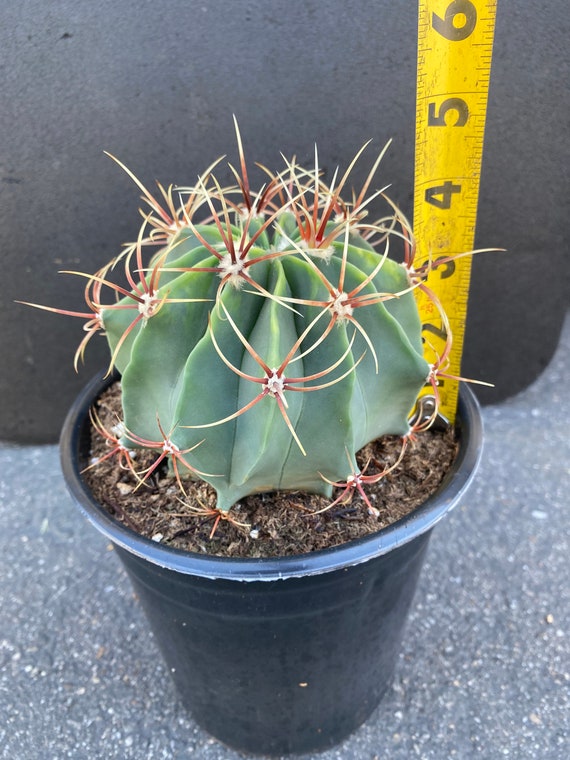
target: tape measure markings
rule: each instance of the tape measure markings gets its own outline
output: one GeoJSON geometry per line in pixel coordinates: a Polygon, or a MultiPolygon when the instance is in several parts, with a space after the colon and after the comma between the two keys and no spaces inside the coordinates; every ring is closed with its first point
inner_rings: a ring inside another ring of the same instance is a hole
{"type": "MultiPolygon", "coordinates": [[[[416,264],[419,268],[427,262],[463,253],[473,248],[476,221],[496,6],[496,0],[419,0],[414,207],[414,229],[418,246],[416,264]]],[[[436,293],[446,312],[453,334],[453,347],[449,359],[448,374],[459,375],[470,278],[470,258],[463,256],[430,273],[426,285],[436,293]]],[[[432,363],[444,349],[447,337],[435,306],[424,293],[418,291],[417,295],[424,331],[427,359],[432,363]]],[[[456,382],[445,379],[440,386],[441,412],[452,421],[455,417],[458,389],[456,382]]]]}

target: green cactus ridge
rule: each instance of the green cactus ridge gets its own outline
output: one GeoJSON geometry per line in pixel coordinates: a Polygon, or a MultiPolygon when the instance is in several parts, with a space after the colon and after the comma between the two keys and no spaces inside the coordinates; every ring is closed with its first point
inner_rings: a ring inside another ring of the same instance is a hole
{"type": "Polygon", "coordinates": [[[410,428],[408,418],[431,370],[423,357],[420,323],[408,267],[387,257],[387,247],[410,237],[404,219],[396,212],[372,224],[366,218],[364,198],[347,203],[339,195],[347,175],[334,189],[325,185],[319,174],[289,163],[284,173],[272,175],[262,194],[252,194],[240,149],[242,172],[237,186],[223,190],[210,173],[202,178],[179,209],[174,208],[171,189],[164,192],[167,210],[152,200],[138,241],[122,257],[131,292],[110,284],[108,269],[96,280],[99,288],[113,287],[122,297],[101,308],[100,315],[114,363],[121,374],[126,445],[178,451],[177,462],[183,476],[191,472],[216,488],[218,509],[225,511],[247,494],[278,489],[300,489],[330,496],[333,482],[345,481],[357,471],[355,454],[363,445],[386,433],[406,435],[410,428]],[[161,246],[150,262],[142,263],[147,243],[161,246]],[[207,218],[193,221],[198,207],[207,218]]]}

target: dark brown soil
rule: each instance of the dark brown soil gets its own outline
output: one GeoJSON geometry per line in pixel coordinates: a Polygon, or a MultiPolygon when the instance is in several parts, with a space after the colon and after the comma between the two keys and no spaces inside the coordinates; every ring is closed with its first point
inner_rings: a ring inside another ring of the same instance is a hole
{"type": "MultiPolygon", "coordinates": [[[[145,484],[137,488],[137,481],[129,470],[121,467],[114,456],[85,471],[84,477],[97,499],[116,518],[137,532],[163,544],[189,551],[232,557],[270,557],[305,553],[334,546],[373,533],[403,517],[422,503],[436,490],[455,457],[458,448],[452,429],[442,431],[431,430],[420,434],[409,443],[401,463],[376,484],[365,487],[373,513],[356,489],[329,510],[325,508],[343,492],[337,488],[331,499],[302,492],[272,492],[246,497],[233,507],[227,519],[220,519],[220,513],[215,510],[215,490],[202,481],[184,480],[185,496],[181,493],[174,476],[169,472],[165,459],[145,484]]],[[[363,448],[356,457],[361,468],[369,461],[366,476],[383,471],[387,465],[396,461],[401,451],[401,438],[388,435],[363,448]]],[[[98,413],[107,430],[115,425],[120,407],[119,387],[117,383],[100,398],[98,413]]],[[[92,436],[92,462],[109,453],[107,442],[95,432],[92,436]]],[[[138,469],[149,466],[157,455],[138,450],[136,460],[138,469]]]]}

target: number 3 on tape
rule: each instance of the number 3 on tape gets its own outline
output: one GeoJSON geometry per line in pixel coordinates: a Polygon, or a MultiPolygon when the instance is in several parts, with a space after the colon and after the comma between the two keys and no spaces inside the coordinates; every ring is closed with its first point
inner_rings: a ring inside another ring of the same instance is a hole
{"type": "MultiPolygon", "coordinates": [[[[414,227],[417,249],[417,267],[431,261],[433,268],[426,283],[436,294],[448,316],[453,335],[453,343],[447,373],[459,376],[467,310],[471,257],[463,257],[439,268],[433,266],[435,261],[473,250],[496,8],[495,0],[419,0],[415,170],[414,177],[414,227]]],[[[423,324],[426,359],[432,364],[442,352],[447,339],[445,327],[434,315],[433,308],[425,294],[417,292],[418,302],[423,324]]],[[[440,389],[442,414],[453,422],[456,413],[458,384],[447,379],[440,389]]]]}

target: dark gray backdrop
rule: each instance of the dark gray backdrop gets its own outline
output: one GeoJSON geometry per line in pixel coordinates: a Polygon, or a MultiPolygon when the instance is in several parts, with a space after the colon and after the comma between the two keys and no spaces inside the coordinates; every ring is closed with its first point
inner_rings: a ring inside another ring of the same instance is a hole
{"type": "MultiPolygon", "coordinates": [[[[382,179],[392,183],[392,196],[411,215],[415,93],[416,2],[301,1],[143,0],[27,0],[0,4],[1,105],[0,110],[0,241],[4,274],[0,310],[0,438],[36,442],[55,440],[64,413],[79,386],[106,360],[103,340],[92,341],[87,366],[77,378],[70,364],[81,335],[81,321],[41,313],[12,303],[17,298],[75,309],[81,308],[82,282],[56,274],[58,269],[95,270],[137,232],[138,191],[103,153],[104,148],[119,156],[144,182],[189,183],[221,152],[235,157],[231,112],[237,113],[249,156],[279,169],[279,151],[310,161],[315,140],[319,142],[321,162],[330,170],[346,162],[363,142],[372,137],[378,150],[390,136],[395,142],[383,165],[382,179]]],[[[496,382],[496,389],[479,394],[484,401],[499,400],[522,389],[547,365],[556,345],[569,293],[568,218],[569,13],[566,0],[540,4],[524,0],[499,0],[496,37],[476,245],[507,247],[508,254],[487,254],[475,260],[463,373],[496,382]]]]}

